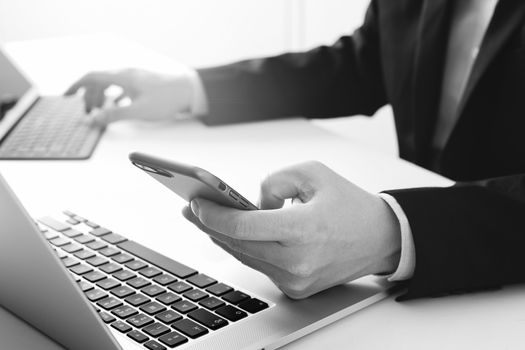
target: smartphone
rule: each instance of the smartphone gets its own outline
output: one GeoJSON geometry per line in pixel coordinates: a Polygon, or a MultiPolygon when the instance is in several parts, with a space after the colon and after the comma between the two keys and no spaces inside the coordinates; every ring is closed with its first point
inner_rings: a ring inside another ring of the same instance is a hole
{"type": "Polygon", "coordinates": [[[258,208],[219,178],[204,169],[194,166],[164,159],[158,158],[154,156],[136,152],[134,152],[129,155],[132,164],[144,171],[184,199],[188,202],[197,197],[210,200],[222,205],[244,210],[257,210],[258,208]]]}

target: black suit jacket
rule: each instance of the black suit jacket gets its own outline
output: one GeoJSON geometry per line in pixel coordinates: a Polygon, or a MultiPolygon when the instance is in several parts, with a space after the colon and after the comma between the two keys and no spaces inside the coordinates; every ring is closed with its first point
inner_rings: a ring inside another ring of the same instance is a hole
{"type": "Polygon", "coordinates": [[[293,53],[199,70],[210,105],[210,114],[204,121],[210,125],[299,115],[320,118],[360,114],[371,115],[384,104],[391,104],[393,108],[401,157],[458,181],[457,185],[450,188],[427,188],[387,191],[396,198],[408,216],[416,246],[416,269],[405,298],[493,287],[525,280],[525,166],[525,3],[521,0],[499,0],[460,105],[458,121],[442,153],[434,151],[431,143],[435,128],[453,0],[372,0],[364,24],[353,35],[340,38],[332,47],[323,46],[303,53],[293,53]]]}

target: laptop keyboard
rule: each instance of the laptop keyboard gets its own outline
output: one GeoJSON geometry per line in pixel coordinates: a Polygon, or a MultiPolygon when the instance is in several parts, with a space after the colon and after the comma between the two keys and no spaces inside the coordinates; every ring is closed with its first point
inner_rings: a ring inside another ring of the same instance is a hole
{"type": "Polygon", "coordinates": [[[99,127],[95,127],[88,122],[89,118],[86,114],[81,96],[66,97],[62,96],[49,96],[38,99],[35,103],[21,119],[11,132],[7,136],[0,146],[0,159],[82,159],[89,158],[95,147],[103,130],[99,127]]]}
{"type": "Polygon", "coordinates": [[[217,330],[240,321],[269,307],[267,303],[249,295],[181,263],[177,262],[69,211],[65,211],[66,221],[61,221],[48,217],[38,219],[41,232],[54,249],[79,286],[105,323],[148,349],[160,350],[175,347],[210,334],[217,330]]]}

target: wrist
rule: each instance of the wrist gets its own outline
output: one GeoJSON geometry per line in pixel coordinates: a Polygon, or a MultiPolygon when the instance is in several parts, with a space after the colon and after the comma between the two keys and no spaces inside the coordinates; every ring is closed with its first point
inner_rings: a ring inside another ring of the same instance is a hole
{"type": "Polygon", "coordinates": [[[377,244],[376,254],[372,268],[372,274],[390,274],[396,271],[399,264],[401,253],[401,231],[399,221],[392,209],[384,200],[378,197],[378,205],[376,227],[378,235],[376,244],[377,244]]]}

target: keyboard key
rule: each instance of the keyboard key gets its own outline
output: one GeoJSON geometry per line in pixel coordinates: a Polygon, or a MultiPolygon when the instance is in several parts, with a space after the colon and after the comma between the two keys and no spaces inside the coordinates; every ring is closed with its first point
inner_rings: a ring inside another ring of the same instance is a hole
{"type": "Polygon", "coordinates": [[[59,238],[56,238],[49,240],[50,243],[58,247],[60,247],[70,243],[71,242],[67,239],[62,237],[57,237],[59,238]]]}
{"type": "Polygon", "coordinates": [[[79,243],[84,244],[94,241],[94,238],[91,236],[84,234],[81,235],[76,237],[73,239],[79,243]]]}
{"type": "Polygon", "coordinates": [[[150,302],[141,306],[140,305],[140,310],[147,313],[149,315],[153,315],[162,311],[166,310],[166,307],[156,302],[150,302]]]}
{"type": "Polygon", "coordinates": [[[204,274],[197,274],[185,280],[188,282],[200,288],[204,288],[216,283],[218,282],[214,279],[204,274]]]}
{"type": "Polygon", "coordinates": [[[208,333],[208,330],[204,327],[188,319],[183,319],[173,324],[173,328],[192,338],[196,338],[208,333]]]}
{"type": "Polygon", "coordinates": [[[155,285],[151,285],[143,288],[141,290],[143,293],[151,297],[152,297],[156,296],[165,292],[165,290],[164,289],[160,287],[155,285]]]}
{"type": "Polygon", "coordinates": [[[189,290],[192,289],[190,285],[182,281],[178,281],[180,282],[176,282],[168,286],[169,289],[176,292],[176,293],[180,293],[179,294],[189,290]]]}
{"type": "Polygon", "coordinates": [[[72,225],[76,225],[80,223],[81,222],[73,218],[70,218],[66,220],[66,222],[72,225]]]}
{"type": "Polygon", "coordinates": [[[144,344],[145,347],[150,350],[166,350],[166,347],[159,343],[154,340],[151,340],[145,343],[144,344]]]}
{"type": "Polygon", "coordinates": [[[156,252],[133,241],[128,241],[118,244],[118,247],[170,273],[171,273],[180,278],[184,278],[188,277],[197,273],[197,271],[187,266],[166,257],[156,252]]]}
{"type": "Polygon", "coordinates": [[[136,277],[136,275],[129,271],[126,270],[118,272],[114,273],[113,272],[113,276],[121,281],[126,281],[135,277],[136,277]]]}
{"type": "Polygon", "coordinates": [[[87,291],[85,294],[88,299],[93,302],[97,301],[106,297],[107,297],[107,294],[102,291],[98,289],[92,289],[94,290],[87,291]]]}
{"type": "Polygon", "coordinates": [[[208,309],[213,310],[221,306],[225,305],[225,303],[221,300],[214,297],[209,297],[204,299],[199,302],[200,305],[203,306],[208,309]]]}
{"type": "Polygon", "coordinates": [[[222,298],[227,301],[233,304],[237,304],[241,302],[250,298],[251,297],[242,292],[238,291],[233,291],[224,295],[222,298]]]}
{"type": "Polygon", "coordinates": [[[121,251],[113,247],[108,247],[103,249],[102,249],[98,252],[101,254],[107,257],[110,257],[119,254],[121,251]]]}
{"type": "Polygon", "coordinates": [[[167,310],[165,311],[160,313],[155,316],[155,318],[167,324],[169,324],[179,320],[183,317],[178,313],[172,310],[167,310]]]}
{"type": "Polygon", "coordinates": [[[120,298],[125,298],[131,295],[135,294],[135,290],[127,286],[119,286],[110,290],[111,294],[112,294],[120,298]]]}
{"type": "Polygon", "coordinates": [[[93,283],[96,282],[97,282],[106,278],[106,275],[99,271],[94,271],[83,275],[84,278],[93,283]]]}
{"type": "Polygon", "coordinates": [[[82,248],[80,245],[72,243],[69,244],[64,246],[60,247],[65,251],[69,253],[73,253],[82,250],[82,248]]]}
{"type": "Polygon", "coordinates": [[[73,238],[81,235],[83,234],[79,231],[71,228],[62,232],[62,234],[70,238],[73,238]]]}
{"type": "Polygon", "coordinates": [[[236,321],[246,317],[247,313],[234,307],[230,305],[225,305],[215,310],[216,313],[226,318],[231,321],[235,322],[236,321]]]}
{"type": "Polygon", "coordinates": [[[143,262],[138,260],[133,260],[135,261],[131,261],[125,264],[126,267],[134,271],[135,271],[139,270],[148,266],[147,264],[143,262]]]}
{"type": "Polygon", "coordinates": [[[109,314],[105,312],[100,312],[99,314],[102,320],[106,323],[110,323],[115,321],[116,319],[116,318],[109,314]]]}
{"type": "Polygon", "coordinates": [[[108,263],[110,264],[106,264],[100,267],[100,271],[101,270],[106,273],[111,274],[118,271],[122,270],[122,267],[119,265],[115,263],[108,263]]]}
{"type": "Polygon", "coordinates": [[[79,281],[78,284],[82,291],[85,292],[94,288],[92,284],[89,283],[84,281],[79,281]]]}
{"type": "Polygon", "coordinates": [[[112,323],[111,326],[116,329],[123,333],[125,333],[131,330],[132,328],[127,324],[121,321],[116,321],[112,323]]]}
{"type": "Polygon", "coordinates": [[[106,278],[96,283],[99,287],[105,290],[107,290],[120,286],[120,283],[115,280],[110,278],[106,278]]]}
{"type": "Polygon", "coordinates": [[[133,330],[129,332],[128,331],[127,336],[139,343],[142,343],[149,339],[148,337],[139,331],[137,330],[133,330]]]}
{"type": "Polygon", "coordinates": [[[104,258],[99,256],[95,256],[86,260],[87,263],[93,266],[97,267],[108,263],[109,262],[108,260],[104,258]]]}
{"type": "Polygon", "coordinates": [[[88,232],[91,234],[95,236],[100,237],[108,234],[112,232],[111,231],[103,227],[98,227],[88,232]]]}
{"type": "Polygon", "coordinates": [[[100,227],[99,225],[93,222],[89,221],[85,221],[84,224],[94,229],[96,229],[100,227]]]}
{"type": "Polygon", "coordinates": [[[59,237],[58,233],[57,233],[53,231],[45,231],[44,234],[45,239],[48,240],[49,240],[59,237]]]}
{"type": "Polygon", "coordinates": [[[107,244],[102,241],[98,240],[91,242],[86,245],[91,249],[96,250],[102,249],[107,247],[107,244]]]}
{"type": "Polygon", "coordinates": [[[111,311],[112,314],[119,317],[120,318],[124,319],[134,315],[138,314],[138,311],[133,308],[129,306],[122,306],[116,308],[111,311]]]}
{"type": "Polygon", "coordinates": [[[182,295],[189,299],[196,302],[206,297],[208,297],[208,294],[200,290],[196,289],[188,291],[182,295]]]}
{"type": "Polygon", "coordinates": [[[182,299],[177,295],[173,293],[169,292],[167,292],[165,293],[160,295],[156,297],[156,301],[157,300],[166,305],[169,305],[182,299]]]}
{"type": "Polygon", "coordinates": [[[97,305],[105,309],[105,310],[109,310],[116,307],[120,306],[123,304],[120,300],[113,297],[109,297],[102,299],[97,302],[97,305]]]}
{"type": "Polygon", "coordinates": [[[128,283],[128,284],[137,289],[139,289],[146,286],[151,284],[149,281],[141,277],[137,277],[126,282],[128,283]]]}
{"type": "Polygon", "coordinates": [[[85,250],[81,250],[75,253],[74,252],[74,257],[75,256],[80,259],[87,259],[92,257],[96,254],[91,251],[87,250],[83,249],[85,250]]]}
{"type": "Polygon", "coordinates": [[[156,268],[152,267],[147,267],[149,268],[145,268],[139,271],[140,274],[146,277],[151,278],[152,278],[161,274],[161,271],[156,268]]]}
{"type": "Polygon", "coordinates": [[[62,264],[63,262],[64,266],[68,268],[79,264],[80,262],[78,260],[71,257],[67,257],[63,259],[62,260],[62,264]]]}
{"type": "Polygon", "coordinates": [[[111,257],[113,260],[121,264],[127,263],[128,262],[134,260],[131,256],[127,255],[128,254],[120,253],[122,254],[115,255],[111,257]]]}
{"type": "Polygon", "coordinates": [[[70,226],[62,222],[60,222],[50,217],[46,216],[46,217],[39,218],[38,221],[56,231],[57,231],[61,232],[71,228],[70,227],[70,226]]]}
{"type": "Polygon", "coordinates": [[[147,334],[153,337],[158,337],[170,331],[170,328],[160,323],[156,322],[152,324],[143,328],[142,330],[147,334]]]}
{"type": "Polygon", "coordinates": [[[154,320],[150,317],[143,314],[139,314],[137,315],[129,318],[125,321],[132,325],[138,328],[141,328],[145,326],[154,322],[154,320]]]}
{"type": "Polygon", "coordinates": [[[172,305],[172,308],[181,313],[186,313],[196,309],[197,307],[196,305],[188,301],[184,300],[182,300],[172,305]]]}
{"type": "Polygon", "coordinates": [[[61,259],[66,258],[68,255],[64,252],[61,250],[60,250],[53,248],[53,249],[57,256],[61,259]]]}
{"type": "Polygon", "coordinates": [[[63,213],[65,215],[71,217],[75,217],[73,216],[77,215],[72,212],[68,210],[64,210],[63,213]]]}
{"type": "Polygon", "coordinates": [[[120,235],[113,233],[109,233],[109,234],[101,236],[102,239],[111,244],[116,244],[121,243],[127,241],[127,239],[120,235]]]}
{"type": "Polygon", "coordinates": [[[189,313],[188,315],[191,319],[195,320],[209,328],[213,330],[216,330],[225,326],[229,323],[226,320],[204,309],[198,309],[189,313]]]}
{"type": "Polygon", "coordinates": [[[74,215],[73,218],[78,221],[81,222],[87,221],[86,220],[86,219],[78,215],[74,215]]]}
{"type": "Polygon", "coordinates": [[[176,280],[173,276],[165,274],[161,274],[161,275],[155,277],[153,280],[158,283],[164,286],[174,282],[176,282],[176,280]]]}
{"type": "Polygon", "coordinates": [[[89,272],[93,270],[92,268],[88,266],[83,264],[80,264],[70,268],[71,269],[69,270],[78,275],[81,275],[89,272]]]}
{"type": "Polygon", "coordinates": [[[242,309],[251,313],[256,313],[264,309],[268,308],[268,304],[259,300],[255,298],[250,298],[252,299],[246,300],[238,304],[238,306],[242,309]]]}
{"type": "Polygon", "coordinates": [[[171,348],[173,348],[177,346],[187,342],[188,340],[187,338],[183,336],[180,333],[173,331],[160,337],[158,340],[171,348]]]}

